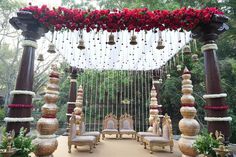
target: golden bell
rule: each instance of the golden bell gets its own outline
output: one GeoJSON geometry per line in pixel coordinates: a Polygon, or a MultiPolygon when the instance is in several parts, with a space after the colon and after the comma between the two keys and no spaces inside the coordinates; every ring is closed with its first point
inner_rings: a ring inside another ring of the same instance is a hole
{"type": "Polygon", "coordinates": [[[169,74],[167,74],[167,79],[170,79],[171,75],[169,74]]]}
{"type": "Polygon", "coordinates": [[[55,49],[55,45],[52,43],[50,43],[48,47],[48,48],[47,52],[50,53],[56,53],[55,49]]]}
{"type": "Polygon", "coordinates": [[[181,67],[182,69],[181,65],[177,65],[177,67],[176,65],[177,71],[181,71],[181,67]]]}
{"type": "Polygon", "coordinates": [[[162,39],[160,40],[158,40],[158,44],[156,48],[157,49],[163,49],[165,47],[162,39]]]}
{"type": "Polygon", "coordinates": [[[192,60],[195,62],[199,61],[198,60],[198,55],[197,54],[193,54],[192,56],[192,60]]]}
{"type": "Polygon", "coordinates": [[[44,61],[44,59],[43,54],[39,54],[38,58],[36,59],[39,61],[44,61]]]}
{"type": "Polygon", "coordinates": [[[134,35],[132,35],[131,38],[130,44],[133,45],[137,45],[137,40],[136,42],[137,37],[134,35]]]}
{"type": "Polygon", "coordinates": [[[114,35],[112,34],[110,34],[109,37],[109,42],[108,40],[107,44],[112,45],[116,44],[115,43],[114,39],[114,35]]]}
{"type": "Polygon", "coordinates": [[[185,45],[185,47],[183,48],[183,52],[186,56],[187,55],[191,54],[191,50],[189,45],[185,45]]]}
{"type": "Polygon", "coordinates": [[[79,45],[76,47],[81,50],[85,49],[84,42],[84,40],[82,39],[79,40],[79,45]]]}

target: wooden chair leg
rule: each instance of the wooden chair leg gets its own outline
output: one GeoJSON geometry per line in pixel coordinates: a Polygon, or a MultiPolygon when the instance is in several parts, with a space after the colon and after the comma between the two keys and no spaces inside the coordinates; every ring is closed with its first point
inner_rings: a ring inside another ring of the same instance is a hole
{"type": "Polygon", "coordinates": [[[106,139],[105,138],[105,134],[102,134],[102,140],[106,139]]]}
{"type": "Polygon", "coordinates": [[[137,135],[136,140],[137,138],[137,142],[139,142],[139,137],[137,135]]]}
{"type": "Polygon", "coordinates": [[[170,146],[170,152],[173,153],[173,146],[170,146]]]}
{"type": "Polygon", "coordinates": [[[144,142],[143,141],[144,147],[144,149],[148,148],[146,147],[146,143],[144,142]]]}
{"type": "Polygon", "coordinates": [[[116,134],[116,139],[118,139],[118,134],[116,134]]]}
{"type": "Polygon", "coordinates": [[[68,153],[71,153],[71,145],[68,145],[68,153]]]}
{"type": "Polygon", "coordinates": [[[153,152],[153,147],[150,143],[150,154],[154,153],[153,152]]]}
{"type": "Polygon", "coordinates": [[[89,145],[90,149],[90,153],[92,153],[92,150],[93,144],[91,144],[89,145]]]}

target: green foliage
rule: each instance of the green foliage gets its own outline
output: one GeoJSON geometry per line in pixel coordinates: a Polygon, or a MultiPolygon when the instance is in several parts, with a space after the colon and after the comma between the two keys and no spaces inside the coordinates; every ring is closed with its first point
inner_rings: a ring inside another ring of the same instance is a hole
{"type": "MultiPolygon", "coordinates": [[[[27,137],[25,136],[25,132],[26,130],[22,128],[21,127],[19,135],[13,139],[13,143],[12,147],[17,149],[17,150],[16,154],[11,157],[19,157],[17,156],[24,157],[30,157],[29,154],[35,150],[35,146],[32,143],[32,139],[31,137],[27,137]]],[[[2,141],[0,145],[1,150],[2,149],[6,149],[7,147],[8,142],[7,139],[7,133],[5,128],[2,128],[2,141]]]]}
{"type": "Polygon", "coordinates": [[[214,139],[212,136],[212,134],[210,134],[205,131],[205,133],[204,131],[201,135],[200,134],[197,138],[194,144],[193,145],[193,146],[197,151],[199,154],[210,155],[212,157],[216,157],[216,154],[214,150],[212,149],[214,148],[218,148],[220,144],[218,140],[214,139]]]}
{"type": "Polygon", "coordinates": [[[5,110],[2,108],[0,108],[0,121],[4,121],[3,120],[5,117],[5,110]]]}
{"type": "Polygon", "coordinates": [[[32,140],[32,138],[30,137],[26,137],[25,134],[26,129],[25,131],[22,127],[20,130],[20,132],[18,136],[14,138],[13,145],[17,150],[18,148],[18,150],[15,155],[12,156],[15,157],[13,156],[29,157],[29,154],[35,150],[35,145],[33,145],[32,140]]]}

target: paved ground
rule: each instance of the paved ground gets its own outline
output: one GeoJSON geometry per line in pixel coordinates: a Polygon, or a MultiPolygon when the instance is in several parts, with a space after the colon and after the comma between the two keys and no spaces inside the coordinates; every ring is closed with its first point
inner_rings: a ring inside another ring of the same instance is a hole
{"type": "Polygon", "coordinates": [[[157,147],[156,151],[152,154],[149,153],[149,150],[145,150],[142,145],[139,144],[136,140],[126,139],[118,140],[110,138],[109,139],[101,140],[101,141],[93,151],[93,153],[89,153],[88,151],[88,147],[81,147],[77,148],[80,150],[75,150],[77,149],[73,148],[71,154],[68,153],[67,138],[67,136],[59,136],[58,139],[59,144],[57,149],[54,154],[54,157],[152,157],[156,156],[161,157],[180,157],[181,155],[180,151],[179,151],[177,143],[175,141],[174,152],[172,153],[169,152],[169,147],[166,147],[165,151],[157,147]]]}

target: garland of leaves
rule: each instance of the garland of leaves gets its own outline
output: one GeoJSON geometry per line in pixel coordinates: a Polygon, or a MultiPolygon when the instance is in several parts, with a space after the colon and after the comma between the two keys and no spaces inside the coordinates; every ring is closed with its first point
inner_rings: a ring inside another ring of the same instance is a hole
{"type": "Polygon", "coordinates": [[[40,23],[49,29],[58,31],[63,30],[70,30],[72,31],[85,29],[88,33],[92,30],[100,31],[101,30],[111,32],[115,32],[123,30],[134,31],[138,32],[141,30],[147,30],[145,31],[153,30],[155,33],[158,30],[162,31],[167,29],[172,30],[185,30],[189,31],[196,27],[200,23],[209,23],[211,19],[214,14],[224,14],[216,8],[211,7],[202,9],[186,8],[177,9],[172,11],[164,10],[157,10],[151,11],[146,8],[142,8],[136,9],[131,10],[126,8],[120,11],[115,9],[113,10],[92,10],[70,9],[63,7],[61,7],[50,9],[45,4],[40,7],[36,6],[31,6],[19,9],[22,11],[27,11],[32,12],[34,18],[40,23]]]}

